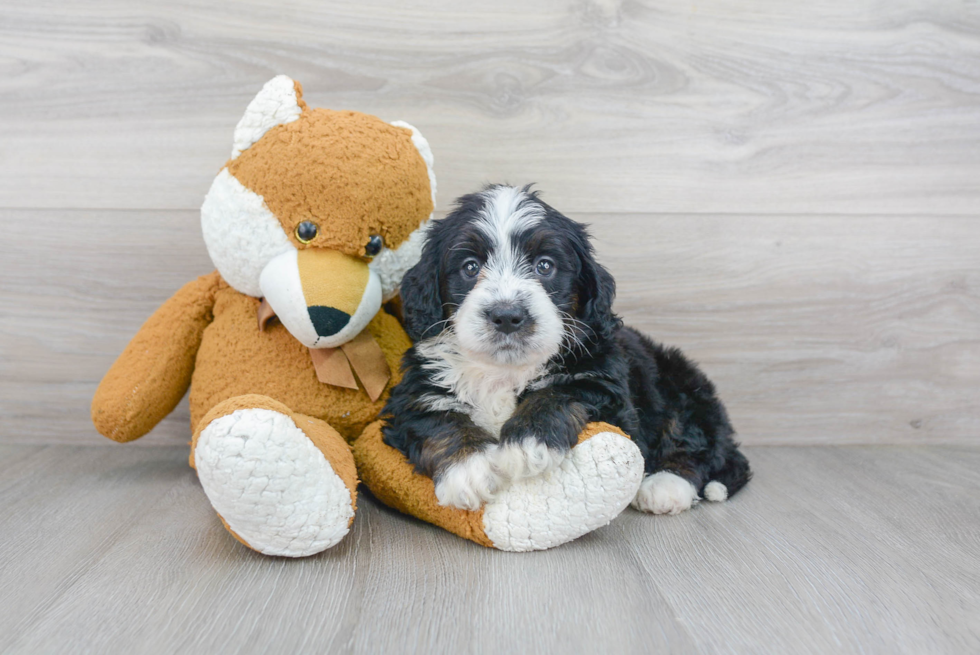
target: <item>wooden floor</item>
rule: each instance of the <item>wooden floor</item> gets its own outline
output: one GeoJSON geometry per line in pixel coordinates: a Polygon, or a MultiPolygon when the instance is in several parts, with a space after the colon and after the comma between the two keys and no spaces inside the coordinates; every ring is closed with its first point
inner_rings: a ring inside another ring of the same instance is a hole
{"type": "Polygon", "coordinates": [[[0,20],[0,653],[446,652],[980,653],[980,3],[961,0],[825,0],[820,2],[617,0],[504,0],[476,3],[435,0],[209,0],[3,0],[0,20]],[[683,349],[716,381],[757,474],[735,501],[663,519],[628,511],[606,528],[551,552],[518,556],[488,551],[362,500],[353,532],[336,549],[306,561],[267,559],[242,549],[220,526],[186,462],[187,404],[133,446],[111,446],[92,428],[87,409],[98,380],[149,314],[185,282],[212,269],[200,235],[199,204],[231,147],[232,129],[261,84],[280,72],[302,81],[310,105],[359,110],[417,125],[434,147],[439,213],[486,182],[536,183],[549,203],[592,226],[600,256],[619,281],[616,309],[630,324],[683,349]]]}
{"type": "Polygon", "coordinates": [[[23,653],[523,653],[619,652],[624,653],[980,653],[980,449],[948,447],[758,447],[747,450],[758,475],[745,491],[727,504],[703,504],[680,516],[652,517],[629,509],[608,526],[571,544],[543,553],[509,554],[485,549],[363,499],[352,531],[339,546],[315,558],[291,560],[262,557],[240,545],[219,525],[180,447],[134,448],[9,446],[0,448],[0,652],[23,653]]]}

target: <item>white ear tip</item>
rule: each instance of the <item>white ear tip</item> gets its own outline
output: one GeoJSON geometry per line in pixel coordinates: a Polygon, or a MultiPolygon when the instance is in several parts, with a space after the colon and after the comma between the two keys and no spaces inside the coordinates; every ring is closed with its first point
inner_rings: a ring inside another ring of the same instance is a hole
{"type": "Polygon", "coordinates": [[[259,140],[269,130],[273,127],[295,121],[302,112],[296,92],[295,82],[287,75],[279,75],[268,81],[248,106],[243,116],[236,127],[234,135],[234,145],[231,156],[232,160],[259,140]]]}
{"type": "Polygon", "coordinates": [[[411,130],[412,136],[412,142],[422,157],[426,165],[429,178],[433,205],[434,208],[436,204],[436,180],[434,172],[434,158],[428,142],[418,129],[406,122],[402,121],[392,121],[391,125],[411,130]]]}

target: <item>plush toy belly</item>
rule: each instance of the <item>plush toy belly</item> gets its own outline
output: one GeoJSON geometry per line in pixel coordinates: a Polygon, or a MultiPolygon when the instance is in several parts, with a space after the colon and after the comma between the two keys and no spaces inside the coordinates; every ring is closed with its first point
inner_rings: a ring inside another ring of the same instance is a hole
{"type": "MultiPolygon", "coordinates": [[[[282,403],[293,411],[326,421],[348,440],[358,436],[366,425],[376,418],[388,397],[387,390],[373,403],[362,388],[354,390],[326,384],[318,380],[309,350],[293,338],[278,321],[271,321],[264,330],[259,330],[257,318],[259,300],[225,287],[216,294],[213,322],[206,328],[197,357],[190,392],[191,426],[193,431],[209,409],[227,399],[248,394],[261,394],[282,403]]],[[[400,381],[400,358],[410,345],[409,339],[396,319],[381,310],[366,328],[379,344],[392,373],[388,389],[400,381]]]]}

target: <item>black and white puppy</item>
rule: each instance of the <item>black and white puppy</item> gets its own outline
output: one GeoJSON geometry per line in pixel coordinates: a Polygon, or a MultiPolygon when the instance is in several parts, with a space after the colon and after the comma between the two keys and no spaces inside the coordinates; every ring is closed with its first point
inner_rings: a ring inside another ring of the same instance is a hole
{"type": "Polygon", "coordinates": [[[541,474],[559,465],[588,421],[604,421],[620,427],[637,443],[645,459],[646,476],[632,505],[656,514],[682,512],[702,497],[720,502],[738,491],[751,477],[747,460],[738,450],[726,411],[708,378],[676,349],[663,347],[623,324],[612,311],[615,283],[609,273],[595,261],[586,228],[553,209],[527,188],[496,185],[459,199],[453,213],[431,224],[420,261],[404,278],[401,289],[405,328],[416,344],[404,356],[402,382],[394,388],[383,413],[385,442],[402,451],[420,472],[432,477],[440,504],[475,510],[511,480],[541,474]]]}

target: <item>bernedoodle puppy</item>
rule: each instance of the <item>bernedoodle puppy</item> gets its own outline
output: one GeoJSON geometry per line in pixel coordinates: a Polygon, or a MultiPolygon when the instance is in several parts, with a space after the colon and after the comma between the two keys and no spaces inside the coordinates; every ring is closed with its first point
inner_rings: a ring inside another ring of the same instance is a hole
{"type": "Polygon", "coordinates": [[[458,200],[454,212],[431,224],[420,262],[403,278],[401,292],[406,330],[415,343],[403,359],[404,378],[392,392],[384,412],[386,443],[402,451],[418,471],[432,477],[440,504],[474,510],[514,479],[544,474],[559,465],[588,421],[603,421],[619,426],[636,441],[645,459],[645,476],[633,506],[657,514],[684,512],[701,498],[721,502],[737,492],[752,477],[747,460],[739,450],[725,408],[707,377],[677,349],[664,347],[622,323],[612,310],[616,282],[595,259],[586,229],[546,204],[530,189],[495,184],[458,200]]]}

